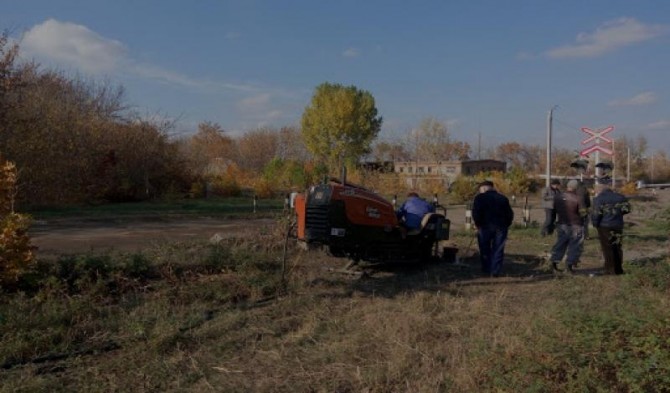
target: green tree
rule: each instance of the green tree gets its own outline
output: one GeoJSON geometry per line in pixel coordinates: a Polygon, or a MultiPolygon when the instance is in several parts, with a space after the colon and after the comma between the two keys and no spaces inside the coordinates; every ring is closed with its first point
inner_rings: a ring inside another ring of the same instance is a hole
{"type": "Polygon", "coordinates": [[[352,86],[346,87],[338,84],[324,83],[316,88],[310,104],[305,110],[302,117],[302,136],[306,146],[317,160],[328,165],[330,170],[338,170],[343,163],[356,161],[363,155],[369,152],[371,144],[381,129],[382,119],[378,114],[374,98],[370,93],[352,86]]]}

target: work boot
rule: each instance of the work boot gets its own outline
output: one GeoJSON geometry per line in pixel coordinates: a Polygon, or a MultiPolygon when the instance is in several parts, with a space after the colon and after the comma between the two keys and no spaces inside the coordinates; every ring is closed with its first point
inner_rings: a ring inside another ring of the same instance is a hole
{"type": "Polygon", "coordinates": [[[575,270],[573,269],[573,265],[567,265],[567,273],[571,274],[569,275],[573,275],[575,274],[575,270]]]}
{"type": "Polygon", "coordinates": [[[551,262],[552,270],[554,272],[561,272],[561,271],[558,267],[558,263],[556,262],[551,262]]]}

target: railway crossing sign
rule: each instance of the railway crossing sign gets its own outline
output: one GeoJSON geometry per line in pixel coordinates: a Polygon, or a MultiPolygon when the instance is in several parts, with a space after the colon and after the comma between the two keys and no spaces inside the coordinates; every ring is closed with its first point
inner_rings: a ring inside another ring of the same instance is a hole
{"type": "Polygon", "coordinates": [[[586,139],[582,141],[582,144],[586,144],[591,142],[595,140],[597,145],[599,140],[602,140],[608,143],[613,143],[612,139],[604,136],[606,134],[614,130],[614,126],[610,126],[600,130],[592,130],[586,127],[582,127],[581,130],[591,136],[586,139]]]}
{"type": "Polygon", "coordinates": [[[580,152],[580,155],[584,156],[588,156],[590,154],[594,152],[600,152],[604,153],[608,155],[612,155],[613,151],[604,147],[598,145],[594,145],[585,149],[580,152]]]}
{"type": "Polygon", "coordinates": [[[598,153],[601,152],[609,155],[613,155],[613,150],[600,145],[601,141],[606,143],[613,144],[613,140],[604,135],[614,130],[614,126],[609,126],[605,128],[600,130],[593,130],[587,127],[582,127],[581,130],[590,136],[582,141],[583,146],[584,145],[595,141],[595,144],[582,150],[579,155],[586,156],[594,152],[598,153]]]}

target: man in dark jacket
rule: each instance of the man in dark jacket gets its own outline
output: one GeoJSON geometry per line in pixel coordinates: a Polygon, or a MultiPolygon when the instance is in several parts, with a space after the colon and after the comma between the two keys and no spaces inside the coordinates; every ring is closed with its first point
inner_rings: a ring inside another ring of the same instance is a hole
{"type": "Polygon", "coordinates": [[[509,202],[508,198],[496,191],[492,182],[488,181],[484,181],[479,186],[479,193],[474,199],[472,211],[472,217],[478,231],[478,242],[480,254],[480,259],[483,273],[496,277],[501,276],[504,254],[504,249],[509,227],[512,223],[514,214],[509,202]]]}
{"type": "Polygon", "coordinates": [[[623,274],[622,264],[623,260],[622,241],[622,232],[624,224],[623,216],[631,211],[631,207],[629,202],[626,197],[611,190],[607,184],[597,184],[596,189],[597,195],[594,199],[593,210],[591,217],[593,226],[597,229],[599,239],[604,259],[604,268],[605,274],[623,274]]]}
{"type": "Polygon", "coordinates": [[[579,185],[578,180],[571,180],[567,183],[566,192],[559,194],[555,196],[554,203],[557,214],[557,239],[551,250],[551,256],[552,270],[559,271],[558,266],[567,252],[566,263],[567,269],[570,273],[574,273],[574,267],[579,260],[583,249],[583,214],[585,213],[583,209],[583,204],[576,192],[579,185]]]}

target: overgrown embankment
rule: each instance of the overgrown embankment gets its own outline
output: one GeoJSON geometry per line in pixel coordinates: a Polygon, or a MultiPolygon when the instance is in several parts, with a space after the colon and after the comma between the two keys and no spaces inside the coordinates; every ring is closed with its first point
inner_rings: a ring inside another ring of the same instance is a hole
{"type": "MultiPolygon", "coordinates": [[[[549,240],[540,238],[536,228],[511,230],[505,278],[479,278],[476,261],[465,261],[464,266],[444,264],[368,267],[363,277],[334,274],[325,269],[344,263],[317,252],[303,252],[290,248],[287,269],[282,271],[283,224],[274,229],[262,231],[252,240],[226,240],[218,244],[186,243],[149,247],[142,253],[62,256],[57,262],[40,263],[31,274],[23,277],[19,291],[3,294],[0,304],[0,391],[178,391],[283,392],[506,391],[576,392],[587,391],[670,391],[670,261],[666,254],[626,259],[626,276],[599,276],[598,244],[590,241],[577,276],[552,276],[540,257],[549,240]]],[[[629,228],[627,250],[667,249],[667,235],[656,231],[664,216],[656,224],[629,228]]],[[[464,252],[471,235],[456,232],[454,238],[464,252]]]]}

